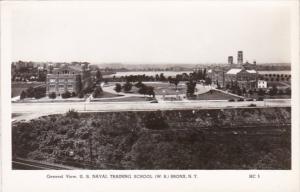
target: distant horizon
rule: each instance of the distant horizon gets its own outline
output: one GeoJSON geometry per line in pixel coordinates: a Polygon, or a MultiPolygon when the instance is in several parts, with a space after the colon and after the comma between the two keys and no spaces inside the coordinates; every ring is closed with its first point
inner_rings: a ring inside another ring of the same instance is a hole
{"type": "MultiPolygon", "coordinates": [[[[81,63],[86,62],[95,65],[184,65],[214,65],[212,64],[221,65],[230,65],[226,62],[216,62],[198,63],[170,63],[164,62],[150,63],[146,62],[142,63],[137,63],[131,62],[133,63],[112,62],[98,62],[80,61],[41,61],[27,60],[17,59],[19,60],[12,61],[12,63],[21,61],[24,62],[43,63],[71,63],[76,62],[81,63]]],[[[275,64],[280,64],[291,65],[291,62],[266,62],[262,63],[256,62],[256,65],[275,64]]],[[[237,63],[233,63],[233,65],[238,65],[237,63]]],[[[248,62],[252,64],[254,62],[249,62],[248,60],[248,62]]],[[[244,62],[245,64],[246,62],[246,61],[244,62]]]]}

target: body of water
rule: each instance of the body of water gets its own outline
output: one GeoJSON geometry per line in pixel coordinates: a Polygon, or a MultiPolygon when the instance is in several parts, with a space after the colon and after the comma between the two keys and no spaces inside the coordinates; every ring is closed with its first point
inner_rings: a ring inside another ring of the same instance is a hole
{"type": "MultiPolygon", "coordinates": [[[[104,75],[104,77],[114,77],[112,76],[119,77],[123,76],[138,75],[143,75],[145,74],[147,76],[155,76],[156,74],[159,75],[162,73],[163,73],[165,77],[170,77],[168,76],[174,77],[178,74],[186,73],[188,74],[192,72],[193,71],[128,71],[124,72],[118,72],[115,74],[108,75],[104,75]]],[[[258,71],[260,75],[261,74],[285,74],[290,75],[291,73],[291,71],[258,71]]]]}

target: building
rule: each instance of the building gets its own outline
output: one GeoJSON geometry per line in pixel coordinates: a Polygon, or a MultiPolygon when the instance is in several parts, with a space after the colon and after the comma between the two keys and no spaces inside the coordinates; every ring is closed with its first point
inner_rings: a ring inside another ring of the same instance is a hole
{"type": "Polygon", "coordinates": [[[258,80],[257,83],[257,88],[262,89],[266,89],[267,87],[267,81],[263,80],[258,80]]]}
{"type": "Polygon", "coordinates": [[[228,64],[231,65],[233,64],[233,56],[228,56],[228,64]]]}
{"type": "Polygon", "coordinates": [[[92,86],[92,83],[90,75],[90,70],[85,65],[79,66],[63,65],[59,68],[54,68],[52,72],[47,74],[46,87],[46,92],[47,96],[48,94],[53,92],[57,94],[58,96],[68,91],[69,92],[74,94],[78,94],[82,89],[86,89],[92,86]]]}
{"type": "Polygon", "coordinates": [[[243,63],[243,51],[238,51],[238,55],[237,62],[238,65],[242,65],[243,63]]]}
{"type": "Polygon", "coordinates": [[[251,89],[256,88],[258,75],[257,71],[252,69],[253,70],[248,70],[244,68],[231,68],[230,70],[226,72],[225,77],[226,87],[229,86],[229,87],[235,85],[239,86],[241,88],[251,89]]]}

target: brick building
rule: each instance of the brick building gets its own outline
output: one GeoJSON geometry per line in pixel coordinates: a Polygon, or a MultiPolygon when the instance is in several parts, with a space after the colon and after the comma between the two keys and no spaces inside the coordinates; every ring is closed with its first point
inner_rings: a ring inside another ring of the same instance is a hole
{"type": "Polygon", "coordinates": [[[87,65],[76,66],[68,65],[63,65],[59,68],[54,68],[52,72],[52,73],[47,74],[46,87],[46,92],[47,96],[50,93],[54,92],[58,95],[60,95],[68,91],[68,92],[77,94],[83,89],[85,89],[91,86],[92,86],[91,76],[90,74],[90,70],[87,65]]]}

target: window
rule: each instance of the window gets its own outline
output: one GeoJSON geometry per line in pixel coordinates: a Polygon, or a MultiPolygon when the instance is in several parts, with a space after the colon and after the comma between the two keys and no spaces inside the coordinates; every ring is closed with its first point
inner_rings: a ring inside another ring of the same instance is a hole
{"type": "Polygon", "coordinates": [[[59,82],[65,82],[65,79],[59,79],[59,82]]]}
{"type": "Polygon", "coordinates": [[[56,79],[50,79],[49,82],[51,83],[55,83],[56,81],[56,79]]]}

